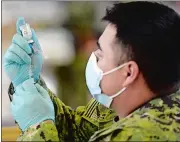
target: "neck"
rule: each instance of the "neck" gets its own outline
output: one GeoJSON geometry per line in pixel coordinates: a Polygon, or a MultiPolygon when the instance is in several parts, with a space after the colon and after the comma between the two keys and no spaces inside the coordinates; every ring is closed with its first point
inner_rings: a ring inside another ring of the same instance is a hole
{"type": "Polygon", "coordinates": [[[127,90],[120,95],[116,97],[113,101],[112,107],[113,107],[117,114],[118,114],[119,118],[123,118],[130,114],[131,113],[139,107],[147,102],[152,99],[155,95],[148,89],[143,89],[145,90],[139,89],[134,89],[137,91],[129,91],[132,89],[128,88],[127,89],[127,90]]]}

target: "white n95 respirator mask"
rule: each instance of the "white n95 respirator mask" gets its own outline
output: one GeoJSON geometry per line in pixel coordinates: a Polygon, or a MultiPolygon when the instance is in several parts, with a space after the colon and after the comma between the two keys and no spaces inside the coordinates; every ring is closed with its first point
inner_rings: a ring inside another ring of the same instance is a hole
{"type": "Polygon", "coordinates": [[[102,94],[102,91],[100,87],[100,81],[102,80],[103,76],[107,75],[119,69],[120,69],[126,65],[126,63],[107,72],[103,73],[103,72],[97,65],[97,59],[94,53],[92,53],[88,61],[85,73],[86,79],[86,83],[91,94],[97,101],[108,108],[109,108],[112,102],[113,98],[117,97],[119,95],[126,90],[126,87],[125,87],[115,94],[111,96],[105,95],[107,94],[102,94]]]}

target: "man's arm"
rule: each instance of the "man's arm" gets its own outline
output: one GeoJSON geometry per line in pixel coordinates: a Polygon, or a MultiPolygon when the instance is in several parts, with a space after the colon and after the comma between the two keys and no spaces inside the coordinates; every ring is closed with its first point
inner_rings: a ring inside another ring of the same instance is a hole
{"type": "Polygon", "coordinates": [[[58,133],[56,128],[54,124],[51,120],[47,120],[40,123],[41,124],[34,125],[30,127],[25,131],[22,133],[20,135],[17,139],[17,141],[52,141],[50,142],[55,141],[61,141],[58,136],[58,133]]]}
{"type": "MultiPolygon", "coordinates": [[[[54,106],[55,112],[55,125],[54,123],[50,123],[46,124],[46,121],[39,125],[41,126],[39,129],[38,125],[28,129],[28,130],[21,134],[18,140],[26,140],[24,141],[31,140],[44,140],[42,139],[42,135],[46,138],[45,140],[50,139],[51,134],[55,135],[58,135],[60,141],[66,141],[64,140],[71,141],[88,141],[88,140],[94,133],[94,132],[98,130],[99,124],[98,119],[100,115],[101,110],[100,112],[98,109],[101,105],[96,101],[97,100],[91,99],[87,106],[81,106],[74,110],[67,106],[57,97],[47,88],[43,80],[41,78],[38,82],[43,88],[47,90],[50,96],[54,106]],[[41,133],[41,136],[40,133],[41,132],[43,132],[43,134],[41,133]]],[[[112,110],[107,109],[103,109],[103,117],[105,117],[106,111],[108,116],[108,112],[112,110]]],[[[14,90],[12,85],[11,85],[9,91],[12,95],[14,90]]],[[[110,117],[107,119],[110,120],[110,117]]],[[[112,115],[113,117],[113,112],[112,115]]]]}
{"type": "Polygon", "coordinates": [[[87,141],[94,133],[94,132],[98,130],[98,125],[97,116],[94,118],[90,117],[93,115],[90,113],[96,113],[96,109],[99,104],[98,103],[98,102],[93,99],[89,102],[87,106],[81,106],[74,110],[67,106],[57,97],[49,90],[48,91],[48,92],[53,102],[55,110],[56,122],[56,126],[60,140],[67,141],[87,141]]]}

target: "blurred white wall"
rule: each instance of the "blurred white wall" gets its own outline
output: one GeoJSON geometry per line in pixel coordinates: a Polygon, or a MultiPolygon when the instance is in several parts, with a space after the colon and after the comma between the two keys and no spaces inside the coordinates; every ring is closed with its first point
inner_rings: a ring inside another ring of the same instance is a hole
{"type": "Polygon", "coordinates": [[[54,66],[63,66],[71,64],[74,61],[75,55],[74,39],[71,33],[67,29],[61,28],[56,29],[54,28],[51,28],[47,29],[40,31],[37,32],[37,36],[43,52],[44,60],[45,63],[50,64],[54,66]]]}
{"type": "Polygon", "coordinates": [[[17,20],[17,17],[22,16],[29,22],[29,24],[33,23],[44,22],[51,24],[60,24],[65,21],[68,17],[67,7],[65,6],[66,4],[66,2],[55,1],[51,2],[53,1],[2,1],[2,26],[10,23],[17,20]]]}
{"type": "Polygon", "coordinates": [[[113,6],[113,3],[115,2],[111,1],[101,1],[95,2],[94,0],[93,4],[94,2],[95,9],[96,13],[95,11],[96,15],[95,16],[94,27],[97,27],[95,28],[101,31],[103,31],[105,28],[107,24],[106,22],[102,22],[101,20],[103,16],[104,17],[106,13],[104,12],[106,12],[106,8],[109,7],[113,6]]]}

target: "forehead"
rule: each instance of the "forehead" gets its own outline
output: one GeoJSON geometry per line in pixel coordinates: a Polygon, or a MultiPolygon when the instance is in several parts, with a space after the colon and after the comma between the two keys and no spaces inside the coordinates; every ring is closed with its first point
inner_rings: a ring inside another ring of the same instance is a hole
{"type": "Polygon", "coordinates": [[[109,45],[113,44],[115,41],[116,37],[116,33],[117,33],[115,25],[111,24],[108,24],[101,36],[100,35],[99,42],[100,44],[109,45]]]}

